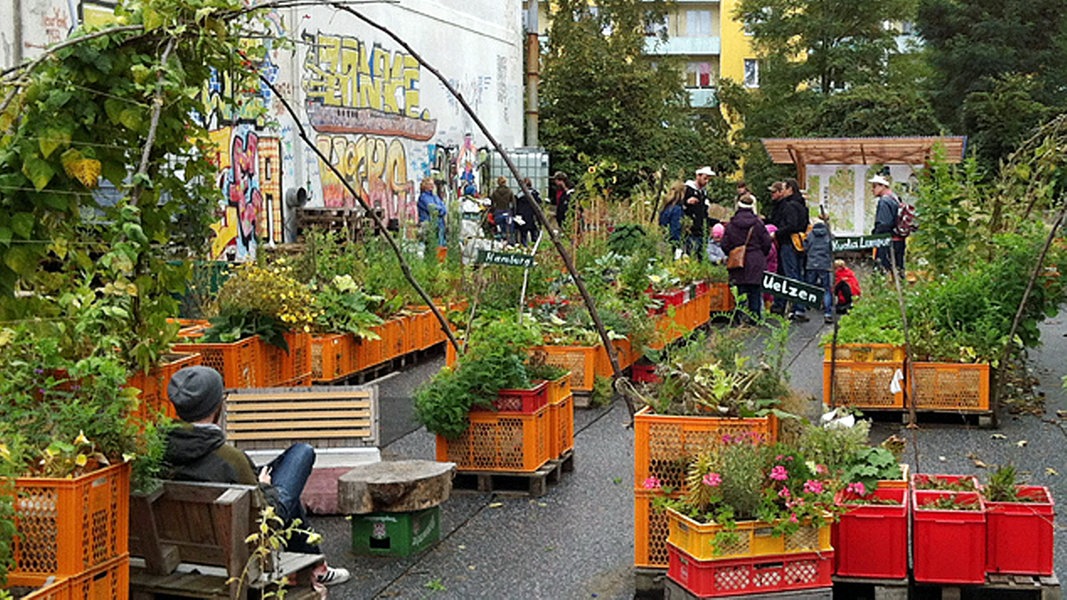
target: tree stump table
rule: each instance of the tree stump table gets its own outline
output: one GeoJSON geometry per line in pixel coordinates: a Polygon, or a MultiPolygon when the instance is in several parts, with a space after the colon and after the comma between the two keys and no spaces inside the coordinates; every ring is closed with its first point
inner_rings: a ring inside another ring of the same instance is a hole
{"type": "Polygon", "coordinates": [[[355,554],[377,556],[408,556],[426,549],[440,539],[440,504],[449,498],[455,471],[455,463],[418,460],[382,461],[381,462],[358,466],[338,479],[338,505],[341,512],[352,516],[352,547],[355,554]]]}

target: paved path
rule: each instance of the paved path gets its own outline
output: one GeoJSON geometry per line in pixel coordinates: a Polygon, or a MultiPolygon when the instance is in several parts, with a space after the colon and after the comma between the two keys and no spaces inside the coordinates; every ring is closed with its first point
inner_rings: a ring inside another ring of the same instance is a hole
{"type": "MultiPolygon", "coordinates": [[[[326,537],[324,548],[331,563],[353,570],[353,580],[330,591],[333,599],[405,598],[463,599],[472,598],[621,599],[633,597],[632,563],[633,557],[632,437],[625,405],[576,412],[576,468],[542,498],[500,497],[482,493],[458,492],[442,508],[442,541],[430,550],[414,558],[364,558],[351,555],[349,522],[341,517],[313,517],[312,522],[326,537]]],[[[974,473],[984,480],[986,471],[975,466],[972,456],[990,465],[1011,461],[1029,476],[1030,483],[1051,486],[1055,498],[1067,499],[1066,431],[1057,425],[1056,410],[1067,410],[1067,397],[1060,385],[1067,355],[1067,321],[1055,320],[1043,325],[1044,346],[1033,353],[1032,365],[1048,398],[1046,417],[1003,415],[998,432],[957,425],[924,425],[918,430],[905,430],[897,423],[876,423],[871,435],[879,440],[895,432],[912,442],[905,457],[915,471],[942,473],[974,473]],[[993,439],[994,432],[1006,439],[993,439]]],[[[439,356],[386,381],[381,385],[383,459],[434,458],[434,438],[411,421],[411,390],[440,367],[444,360],[439,356]]],[[[807,412],[817,414],[822,392],[820,336],[829,328],[814,321],[795,327],[788,346],[792,386],[813,397],[807,412]]],[[[1057,528],[1056,570],[1060,580],[1067,580],[1067,548],[1057,528]]]]}

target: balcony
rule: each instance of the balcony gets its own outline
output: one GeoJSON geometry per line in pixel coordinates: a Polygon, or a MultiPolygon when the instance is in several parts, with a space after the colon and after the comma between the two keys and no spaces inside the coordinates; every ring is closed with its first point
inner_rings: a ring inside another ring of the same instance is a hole
{"type": "Polygon", "coordinates": [[[673,37],[662,43],[658,38],[652,37],[646,38],[644,53],[651,55],[720,55],[720,37],[706,36],[708,37],[673,37]]]}
{"type": "Polygon", "coordinates": [[[718,103],[715,88],[687,88],[690,100],[690,106],[694,108],[717,107],[718,103]]]}

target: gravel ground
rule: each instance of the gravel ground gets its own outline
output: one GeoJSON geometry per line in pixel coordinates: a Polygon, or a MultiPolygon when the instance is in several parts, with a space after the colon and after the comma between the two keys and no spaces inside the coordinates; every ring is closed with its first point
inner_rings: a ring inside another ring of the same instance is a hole
{"type": "MultiPolygon", "coordinates": [[[[567,474],[540,499],[457,491],[442,508],[442,541],[421,555],[405,558],[366,558],[352,555],[349,522],[344,517],[313,517],[311,523],[325,535],[324,550],[331,564],[351,569],[354,579],[331,590],[331,598],[346,600],[379,598],[442,599],[481,598],[621,599],[633,597],[633,435],[624,404],[576,411],[575,472],[567,474]]],[[[976,474],[983,480],[988,472],[975,461],[991,465],[1013,462],[1033,484],[1049,486],[1055,498],[1067,498],[1067,466],[1062,449],[1067,438],[1055,411],[1067,409],[1067,397],[1060,385],[1067,348],[1067,322],[1053,319],[1042,326],[1044,346],[1031,353],[1031,367],[1047,397],[1045,416],[1001,414],[999,430],[980,429],[953,419],[908,430],[898,422],[877,422],[871,436],[878,440],[895,433],[909,439],[906,459],[914,472],[976,474]]],[[[438,355],[380,383],[382,455],[384,460],[407,458],[434,459],[434,438],[412,420],[411,391],[444,363],[438,355]]],[[[818,338],[830,329],[815,315],[814,321],[793,327],[788,348],[792,386],[814,399],[807,408],[810,416],[818,413],[822,391],[822,356],[818,338]]],[[[1057,526],[1056,551],[1057,576],[1067,577],[1067,547],[1057,526]]]]}

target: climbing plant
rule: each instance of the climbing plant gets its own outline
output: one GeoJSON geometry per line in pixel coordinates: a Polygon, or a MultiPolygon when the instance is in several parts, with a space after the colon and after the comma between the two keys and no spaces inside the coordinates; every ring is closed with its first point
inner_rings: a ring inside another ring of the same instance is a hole
{"type": "MultiPolygon", "coordinates": [[[[76,322],[72,315],[89,309],[99,314],[99,331],[66,331],[84,341],[107,338],[101,333],[116,332],[129,365],[147,368],[165,350],[177,329],[165,319],[177,313],[176,293],[183,291],[188,274],[186,263],[178,259],[198,254],[207,240],[218,193],[207,132],[190,117],[200,109],[201,92],[213,71],[232,67],[243,31],[257,28],[257,19],[240,0],[131,0],[117,5],[115,23],[102,27],[84,26],[41,58],[6,71],[0,83],[0,212],[6,216],[0,223],[0,321],[44,317],[59,323],[76,322]]],[[[263,55],[261,47],[243,45],[241,59],[248,68],[263,55]]],[[[247,82],[237,81],[239,88],[254,87],[255,69],[246,68],[247,82]]]]}

